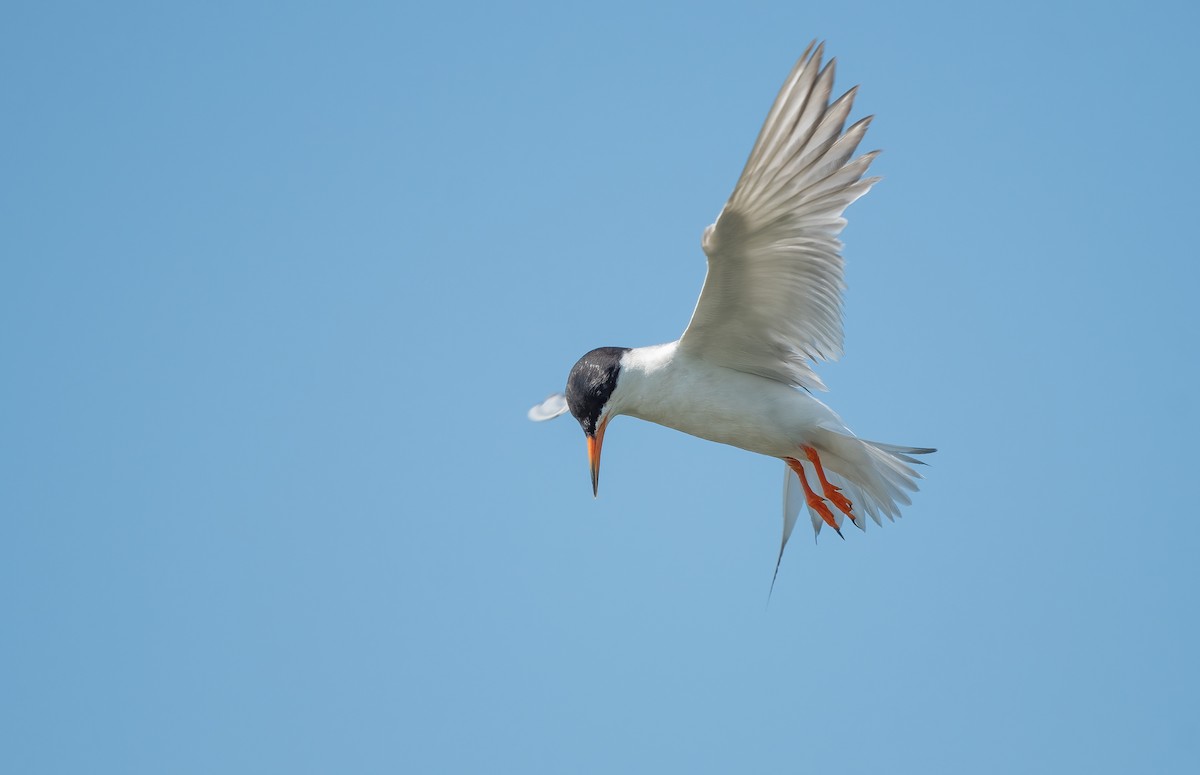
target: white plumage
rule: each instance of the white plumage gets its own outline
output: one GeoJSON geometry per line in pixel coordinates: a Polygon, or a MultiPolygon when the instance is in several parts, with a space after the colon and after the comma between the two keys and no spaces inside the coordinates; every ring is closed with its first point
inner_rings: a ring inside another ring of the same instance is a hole
{"type": "Polygon", "coordinates": [[[845,286],[839,234],[846,225],[841,213],[879,179],[863,177],[877,151],[853,158],[871,120],[865,118],[844,129],[855,94],[854,88],[831,103],[835,62],[822,66],[823,46],[808,46],[779,93],[730,198],[701,241],[708,258],[708,274],[689,325],[677,342],[642,348],[601,348],[585,355],[572,370],[565,395],[554,395],[529,411],[532,420],[549,419],[570,409],[587,433],[595,488],[604,431],[610,418],[623,414],[664,425],[699,437],[785,460],[784,527],[780,558],[803,502],[808,506],[815,532],[827,523],[839,531],[844,515],[865,530],[865,516],[895,518],[916,487],[915,455],[934,451],[871,442],[857,438],[834,412],[807,391],[826,388],[811,367],[815,360],[836,360],[842,354],[842,292],[845,286]]]}

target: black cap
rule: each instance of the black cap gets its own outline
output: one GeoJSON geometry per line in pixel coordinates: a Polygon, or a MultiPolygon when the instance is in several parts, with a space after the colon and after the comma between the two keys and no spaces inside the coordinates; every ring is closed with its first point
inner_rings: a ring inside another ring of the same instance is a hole
{"type": "Polygon", "coordinates": [[[572,414],[578,421],[586,434],[591,435],[596,432],[599,415],[616,388],[620,371],[620,359],[632,348],[618,347],[601,347],[588,352],[574,365],[569,375],[565,393],[568,406],[572,414]]]}

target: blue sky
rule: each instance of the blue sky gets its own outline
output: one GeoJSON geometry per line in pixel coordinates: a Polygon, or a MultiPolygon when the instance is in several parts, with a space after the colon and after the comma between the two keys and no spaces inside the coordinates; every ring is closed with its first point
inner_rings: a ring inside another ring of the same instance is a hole
{"type": "Polygon", "coordinates": [[[7,772],[1183,772],[1200,757],[1195,479],[1197,315],[1195,9],[1183,3],[862,4],[525,4],[133,4],[9,3],[0,24],[0,356],[0,616],[0,768],[7,772]],[[573,420],[528,424],[525,408],[562,386],[571,363],[592,346],[653,344],[679,336],[705,274],[699,238],[728,195],[781,79],[813,37],[839,58],[838,87],[862,84],[854,116],[877,115],[865,142],[884,181],[848,212],[847,357],[821,369],[831,405],[864,437],[940,448],[904,520],[839,540],[793,537],[769,608],[765,604],[780,533],[780,463],[624,418],[608,429],[599,500],[591,499],[583,437],[573,420]]]}

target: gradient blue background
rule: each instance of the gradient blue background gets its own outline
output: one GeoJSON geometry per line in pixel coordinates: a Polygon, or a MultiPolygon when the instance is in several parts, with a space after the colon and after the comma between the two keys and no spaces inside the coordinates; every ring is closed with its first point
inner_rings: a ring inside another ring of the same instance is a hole
{"type": "Polygon", "coordinates": [[[15,3],[0,18],[0,771],[16,773],[643,772],[1191,772],[1200,754],[1196,463],[1198,14],[1193,3],[739,3],[333,4],[15,3]],[[726,198],[781,80],[814,36],[839,58],[838,90],[863,83],[854,116],[877,114],[864,147],[885,149],[874,169],[886,179],[848,212],[847,357],[822,369],[831,403],[862,436],[937,448],[925,487],[900,523],[814,544],[801,524],[765,607],[780,531],[781,464],[624,418],[609,429],[598,501],[590,497],[583,437],[573,420],[528,424],[525,409],[562,385],[573,360],[592,347],[673,340],[685,326],[705,271],[698,239],[726,198]]]}

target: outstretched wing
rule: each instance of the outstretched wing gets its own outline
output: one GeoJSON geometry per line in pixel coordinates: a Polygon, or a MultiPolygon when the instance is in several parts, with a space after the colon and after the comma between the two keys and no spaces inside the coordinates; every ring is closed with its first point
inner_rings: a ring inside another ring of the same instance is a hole
{"type": "Polygon", "coordinates": [[[708,274],[691,320],[680,342],[680,349],[717,364],[810,389],[826,389],[811,367],[812,360],[836,360],[842,354],[843,334],[841,319],[844,262],[837,236],[846,224],[841,213],[879,179],[862,177],[878,151],[851,160],[871,120],[868,116],[842,131],[855,94],[855,88],[830,103],[834,74],[834,59],[822,68],[823,45],[805,51],[778,95],[731,196],[715,223],[705,230],[702,243],[708,258],[708,274]]]}

